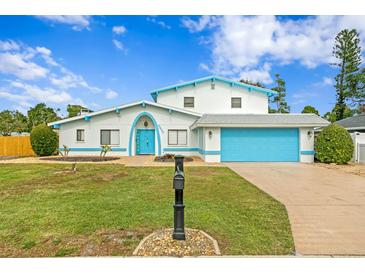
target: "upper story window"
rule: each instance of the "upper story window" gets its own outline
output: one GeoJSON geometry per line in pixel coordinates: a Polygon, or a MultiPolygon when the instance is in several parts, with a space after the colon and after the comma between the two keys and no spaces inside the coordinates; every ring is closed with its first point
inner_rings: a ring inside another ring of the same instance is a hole
{"type": "Polygon", "coordinates": [[[187,145],[187,130],[168,130],[168,145],[187,145]]]}
{"type": "Polygon", "coordinates": [[[194,106],[194,97],[184,97],[184,107],[188,107],[193,108],[194,106]]]}
{"type": "Polygon", "coordinates": [[[119,130],[101,130],[100,133],[100,144],[103,145],[119,145],[120,141],[119,143],[120,139],[119,130]]]}
{"type": "Polygon", "coordinates": [[[231,100],[231,108],[241,108],[242,106],[242,98],[240,97],[232,97],[231,100]]]}
{"type": "Polygon", "coordinates": [[[82,142],[85,141],[85,130],[83,129],[77,129],[76,132],[76,139],[78,142],[82,142]]]}

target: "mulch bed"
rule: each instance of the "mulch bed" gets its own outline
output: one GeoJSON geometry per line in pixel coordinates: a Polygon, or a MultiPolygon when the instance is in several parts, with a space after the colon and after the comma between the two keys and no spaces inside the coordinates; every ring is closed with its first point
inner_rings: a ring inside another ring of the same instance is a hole
{"type": "MultiPolygon", "coordinates": [[[[158,156],[156,157],[155,157],[154,161],[157,162],[173,162],[175,161],[174,158],[166,158],[163,156],[158,156]]],[[[190,162],[194,161],[194,159],[190,157],[184,157],[184,162],[190,162]]]]}
{"type": "Polygon", "coordinates": [[[163,230],[159,230],[151,234],[144,239],[136,249],[133,254],[137,256],[173,256],[177,257],[188,256],[213,256],[220,255],[219,247],[215,240],[205,233],[199,230],[191,229],[185,229],[186,239],[185,241],[172,240],[172,229],[165,229],[163,230]]]}
{"type": "Polygon", "coordinates": [[[39,159],[42,160],[55,161],[74,162],[100,162],[116,160],[121,159],[118,157],[108,157],[90,156],[69,156],[65,157],[43,157],[39,159]]]}

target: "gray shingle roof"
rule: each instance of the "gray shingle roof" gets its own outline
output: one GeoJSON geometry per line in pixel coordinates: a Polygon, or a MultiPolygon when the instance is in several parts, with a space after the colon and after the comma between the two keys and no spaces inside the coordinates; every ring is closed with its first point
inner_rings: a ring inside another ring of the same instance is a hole
{"type": "Polygon", "coordinates": [[[336,121],[335,123],[340,125],[346,128],[365,128],[365,113],[363,114],[355,115],[355,116],[343,119],[343,120],[336,121]]]}
{"type": "Polygon", "coordinates": [[[328,121],[314,114],[205,114],[191,126],[194,128],[204,126],[216,125],[239,126],[281,126],[281,125],[288,126],[298,126],[296,125],[305,126],[310,126],[317,127],[322,126],[326,126],[330,123],[328,121]]]}

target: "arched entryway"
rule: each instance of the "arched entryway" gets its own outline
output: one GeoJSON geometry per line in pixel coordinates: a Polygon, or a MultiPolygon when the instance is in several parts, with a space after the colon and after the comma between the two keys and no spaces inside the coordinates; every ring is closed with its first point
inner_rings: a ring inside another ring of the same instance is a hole
{"type": "Polygon", "coordinates": [[[135,119],[131,127],[129,143],[129,155],[146,155],[150,154],[154,155],[156,154],[161,155],[161,144],[158,124],[154,118],[150,113],[146,112],[141,112],[135,119]]]}

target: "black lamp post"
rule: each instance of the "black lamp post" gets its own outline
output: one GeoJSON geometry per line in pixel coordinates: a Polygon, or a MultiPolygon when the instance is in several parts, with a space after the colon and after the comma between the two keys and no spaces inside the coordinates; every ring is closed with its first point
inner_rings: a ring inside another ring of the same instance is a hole
{"type": "Polygon", "coordinates": [[[183,203],[183,197],[184,183],[185,181],[183,164],[184,156],[178,155],[175,158],[175,172],[173,180],[173,187],[175,190],[175,194],[174,215],[174,224],[173,239],[178,240],[185,240],[184,221],[184,209],[185,205],[183,203]]]}

